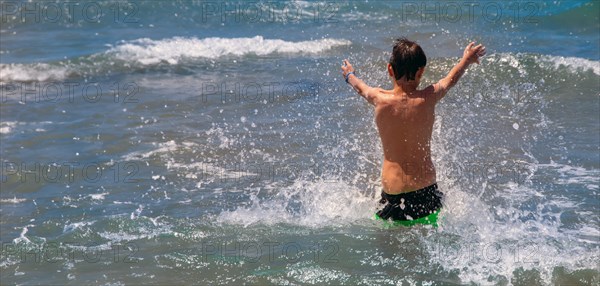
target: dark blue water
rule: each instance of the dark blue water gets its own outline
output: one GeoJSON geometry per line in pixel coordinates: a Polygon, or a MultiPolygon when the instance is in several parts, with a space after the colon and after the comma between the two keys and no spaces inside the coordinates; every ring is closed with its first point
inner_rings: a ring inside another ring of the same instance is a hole
{"type": "Polygon", "coordinates": [[[104,1],[96,2],[2,1],[0,36],[0,128],[2,172],[0,196],[1,284],[433,284],[497,284],[501,285],[598,284],[600,153],[600,5],[594,1],[466,2],[402,1],[336,2],[104,1]],[[351,59],[359,76],[373,86],[390,87],[385,68],[394,37],[405,36],[421,44],[429,59],[423,87],[447,74],[470,41],[483,42],[489,55],[470,70],[437,108],[432,149],[440,186],[447,195],[441,227],[387,228],[373,219],[380,187],[381,150],[371,107],[346,86],[338,69],[343,58],[351,59]]]}

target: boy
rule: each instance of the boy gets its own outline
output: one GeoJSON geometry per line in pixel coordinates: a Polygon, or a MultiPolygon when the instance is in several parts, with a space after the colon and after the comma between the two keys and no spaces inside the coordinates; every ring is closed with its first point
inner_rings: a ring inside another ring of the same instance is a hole
{"type": "Polygon", "coordinates": [[[479,63],[479,58],[485,55],[485,47],[481,45],[475,46],[473,41],[466,47],[461,60],[449,73],[446,77],[422,90],[417,89],[424,73],[427,60],[422,48],[417,44],[404,38],[396,39],[387,69],[393,85],[392,90],[370,87],[355,75],[354,69],[348,60],[344,60],[342,68],[344,78],[359,94],[375,107],[375,118],[383,149],[384,160],[382,168],[382,190],[380,203],[385,206],[375,216],[385,220],[390,219],[402,225],[412,225],[418,223],[437,225],[437,216],[442,206],[443,193],[438,190],[435,169],[431,159],[430,143],[434,121],[435,104],[454,86],[472,63],[479,63]]]}

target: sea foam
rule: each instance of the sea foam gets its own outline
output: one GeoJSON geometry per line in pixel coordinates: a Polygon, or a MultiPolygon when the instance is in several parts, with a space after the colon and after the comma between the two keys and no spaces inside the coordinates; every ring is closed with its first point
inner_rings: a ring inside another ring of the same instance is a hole
{"type": "Polygon", "coordinates": [[[190,38],[176,37],[168,39],[157,40],[153,40],[146,38],[121,43],[117,46],[110,49],[107,53],[112,54],[119,59],[129,61],[134,61],[146,65],[156,64],[161,62],[165,62],[171,64],[177,64],[183,58],[204,58],[213,59],[225,56],[243,56],[251,54],[261,56],[278,53],[297,54],[318,54],[338,46],[351,45],[350,41],[339,39],[322,39],[296,42],[286,41],[279,39],[266,39],[261,36],[256,36],[249,38],[221,38],[217,37],[200,39],[196,38],[190,38]]]}
{"type": "Polygon", "coordinates": [[[540,58],[544,62],[551,63],[555,68],[559,68],[560,66],[564,66],[568,68],[571,72],[592,70],[595,74],[600,76],[600,61],[595,61],[587,59],[575,57],[569,57],[555,56],[545,55],[540,58]]]}
{"type": "Polygon", "coordinates": [[[262,56],[274,54],[315,55],[322,53],[337,47],[351,45],[350,41],[343,39],[332,39],[328,38],[295,42],[278,39],[266,39],[260,35],[253,37],[229,38],[214,37],[201,39],[194,37],[189,38],[177,37],[155,40],[144,38],[128,41],[122,41],[103,52],[82,57],[74,61],[24,64],[20,63],[0,64],[0,83],[42,81],[61,81],[73,76],[103,73],[109,73],[117,67],[120,60],[123,68],[131,70],[131,64],[146,66],[162,63],[177,65],[188,59],[209,59],[214,60],[225,56],[240,57],[251,55],[262,56]],[[91,66],[88,62],[94,62],[91,66]]]}

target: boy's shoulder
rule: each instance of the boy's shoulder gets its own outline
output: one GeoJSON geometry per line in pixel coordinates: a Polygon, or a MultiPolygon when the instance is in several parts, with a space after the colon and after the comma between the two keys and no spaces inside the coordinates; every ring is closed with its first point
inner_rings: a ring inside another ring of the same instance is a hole
{"type": "Polygon", "coordinates": [[[373,99],[373,103],[376,105],[383,102],[392,95],[393,95],[393,91],[384,89],[385,88],[377,87],[371,87],[367,92],[367,96],[373,99]]]}
{"type": "MultiPolygon", "coordinates": [[[[382,104],[384,105],[395,104],[399,101],[403,102],[407,99],[402,99],[394,94],[394,90],[390,90],[379,87],[374,87],[368,92],[369,96],[373,98],[376,106],[382,104]]],[[[423,103],[424,102],[431,102],[435,103],[437,96],[436,97],[437,88],[434,83],[422,89],[414,91],[416,92],[411,97],[424,99],[423,103]]]]}
{"type": "Polygon", "coordinates": [[[423,89],[419,91],[421,94],[420,96],[425,99],[426,99],[426,102],[437,103],[439,98],[440,90],[439,83],[434,83],[427,86],[423,89]]]}
{"type": "Polygon", "coordinates": [[[431,96],[435,94],[436,90],[436,83],[432,84],[431,84],[420,90],[419,91],[422,96],[431,96]]]}

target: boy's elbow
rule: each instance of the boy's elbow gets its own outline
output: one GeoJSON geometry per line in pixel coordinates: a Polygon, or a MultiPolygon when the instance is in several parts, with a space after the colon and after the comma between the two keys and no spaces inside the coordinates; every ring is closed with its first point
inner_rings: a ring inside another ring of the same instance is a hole
{"type": "Polygon", "coordinates": [[[370,103],[374,105],[377,98],[377,95],[379,91],[379,89],[375,88],[368,88],[364,94],[361,95],[370,103]]]}
{"type": "Polygon", "coordinates": [[[369,93],[370,93],[368,89],[362,89],[359,93],[362,97],[369,98],[369,93]]]}
{"type": "Polygon", "coordinates": [[[367,92],[367,89],[362,86],[358,85],[356,86],[354,86],[355,91],[360,95],[362,96],[366,96],[367,92]]]}
{"type": "Polygon", "coordinates": [[[456,83],[452,78],[447,77],[440,81],[440,88],[443,90],[447,90],[453,87],[456,83]]]}

